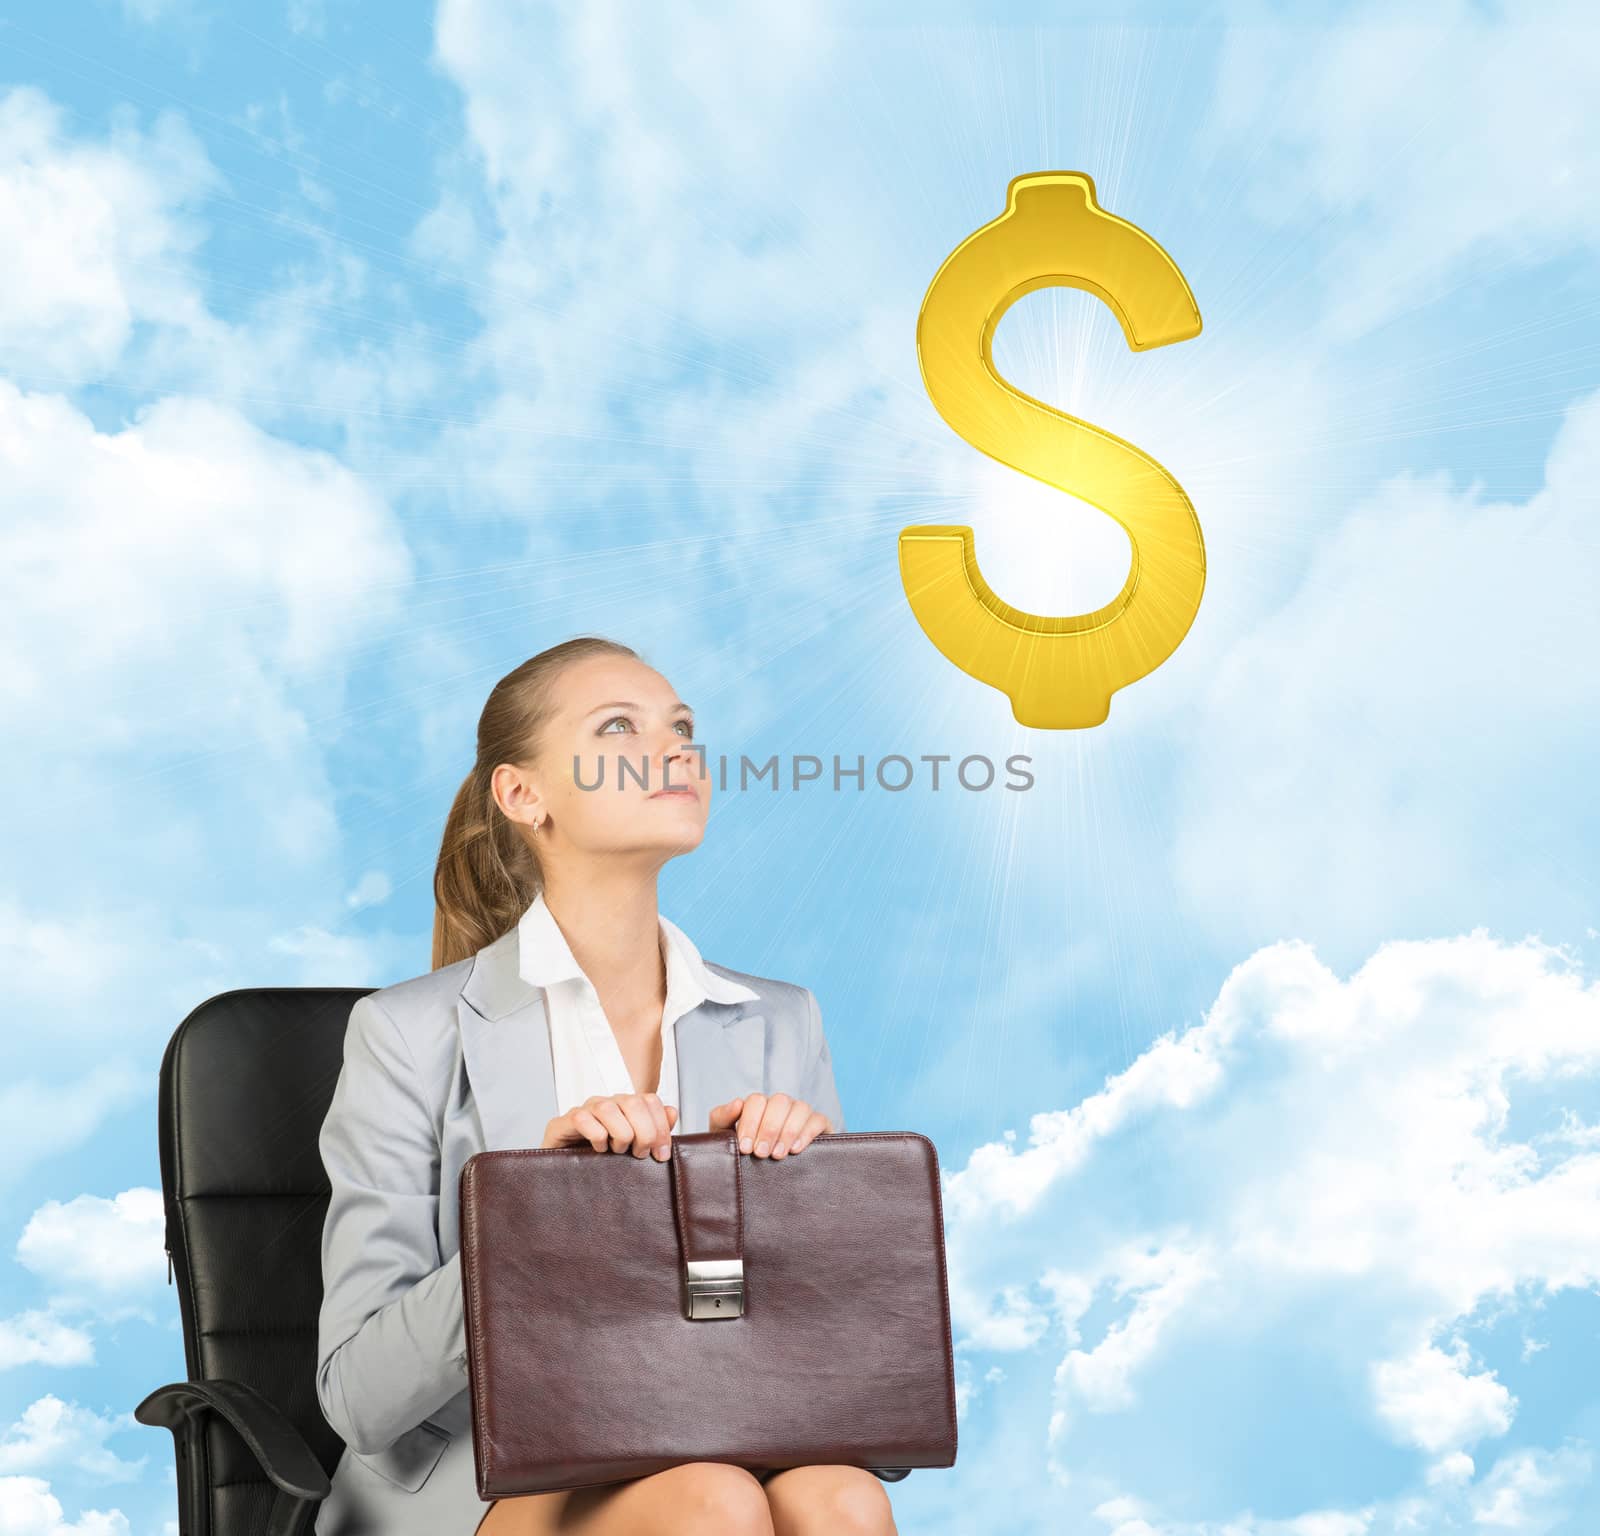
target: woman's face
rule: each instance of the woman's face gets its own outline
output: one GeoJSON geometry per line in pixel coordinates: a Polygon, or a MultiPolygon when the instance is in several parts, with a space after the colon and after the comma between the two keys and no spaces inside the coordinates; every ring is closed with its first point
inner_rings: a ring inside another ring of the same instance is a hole
{"type": "Polygon", "coordinates": [[[534,842],[543,854],[654,852],[668,858],[700,844],[710,805],[711,781],[693,738],[693,715],[664,677],[636,658],[600,654],[567,665],[553,687],[554,712],[547,721],[535,759],[520,772],[501,768],[521,779],[520,797],[502,801],[509,813],[526,822],[545,817],[534,842]]]}

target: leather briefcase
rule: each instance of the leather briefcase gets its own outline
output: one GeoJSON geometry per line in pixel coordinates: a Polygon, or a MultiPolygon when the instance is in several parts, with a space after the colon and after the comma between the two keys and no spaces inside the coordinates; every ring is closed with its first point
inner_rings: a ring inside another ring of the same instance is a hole
{"type": "Polygon", "coordinates": [[[835,1462],[882,1470],[954,1466],[958,1435],[937,1150],[926,1136],[906,1131],[825,1133],[781,1161],[742,1153],[731,1129],[673,1136],[668,1162],[579,1145],[482,1151],[467,1159],[460,1176],[461,1258],[476,1485],[483,1500],[640,1477],[689,1461],[714,1461],[761,1469],[835,1462]]]}

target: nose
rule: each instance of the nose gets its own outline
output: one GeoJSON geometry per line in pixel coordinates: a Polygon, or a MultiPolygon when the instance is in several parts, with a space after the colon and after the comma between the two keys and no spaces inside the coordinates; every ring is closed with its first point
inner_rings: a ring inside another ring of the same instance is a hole
{"type": "Polygon", "coordinates": [[[660,779],[655,788],[674,787],[688,787],[697,770],[698,753],[692,749],[692,743],[674,731],[670,733],[671,741],[662,752],[660,758],[660,779]]]}
{"type": "Polygon", "coordinates": [[[678,755],[682,754],[683,738],[668,726],[665,741],[659,742],[653,755],[659,774],[651,789],[666,789],[667,784],[683,784],[683,768],[677,762],[678,755]]]}

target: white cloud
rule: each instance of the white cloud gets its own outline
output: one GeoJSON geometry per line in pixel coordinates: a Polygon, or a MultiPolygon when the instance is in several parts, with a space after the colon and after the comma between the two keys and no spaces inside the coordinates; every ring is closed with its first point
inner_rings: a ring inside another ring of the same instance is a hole
{"type": "Polygon", "coordinates": [[[62,1320],[49,1311],[31,1309],[0,1320],[0,1370],[26,1365],[75,1366],[92,1364],[95,1360],[93,1340],[89,1333],[62,1320]]]}
{"type": "Polygon", "coordinates": [[[1285,1518],[1262,1517],[1248,1510],[1222,1520],[1164,1520],[1143,1501],[1119,1493],[1102,1501],[1091,1513],[1108,1528],[1104,1536],[1431,1536],[1444,1531],[1514,1532],[1521,1536],[1546,1536],[1577,1531],[1571,1520],[1574,1496],[1590,1478],[1593,1456],[1585,1447],[1565,1446],[1553,1453],[1532,1448],[1506,1453],[1474,1488],[1464,1486],[1471,1473],[1470,1457],[1450,1457],[1449,1476],[1429,1480],[1438,1486],[1425,1495],[1405,1494],[1351,1509],[1323,1508],[1285,1518]]]}
{"type": "MultiPolygon", "coordinates": [[[[271,398],[274,380],[300,404],[325,389],[354,406],[416,378],[399,356],[324,357],[310,297],[358,290],[363,276],[348,259],[304,267],[287,289],[268,284],[237,323],[220,322],[203,300],[196,210],[222,183],[180,118],[165,114],[144,128],[132,108],[116,108],[104,139],[69,134],[67,113],[33,86],[0,94],[0,239],[24,254],[0,304],[0,378],[0,471],[8,486],[0,559],[10,581],[0,624],[0,722],[9,741],[7,851],[29,884],[0,892],[0,942],[10,1013],[35,1025],[6,1034],[0,1107],[13,1134],[5,1179],[93,1134],[110,1116],[154,1094],[146,1063],[192,1006],[238,979],[237,945],[257,956],[279,922],[268,910],[275,871],[300,879],[338,860],[339,840],[323,758],[344,722],[345,663],[357,642],[398,611],[412,574],[409,550],[382,496],[331,454],[270,436],[225,397],[271,398]],[[160,397],[119,422],[29,381],[62,374],[67,384],[113,375],[135,401],[141,384],[160,397]],[[180,887],[208,922],[178,932],[159,892],[180,887]],[[66,823],[83,859],[61,857],[66,823]]],[[[330,964],[376,973],[362,946],[287,939],[288,977],[316,985],[330,964]]]]}
{"type": "Polygon", "coordinates": [[[326,979],[329,985],[361,984],[350,979],[363,976],[372,961],[372,945],[362,936],[336,933],[311,925],[275,933],[269,939],[266,946],[271,953],[292,958],[298,974],[326,979]]]}
{"type": "MultiPolygon", "coordinates": [[[[1515,1419],[1516,1395],[1496,1371],[1474,1358],[1468,1332],[1496,1308],[1600,1283],[1600,1153],[1586,1145],[1529,1141],[1514,1129],[1520,1103],[1551,1092],[1567,1104],[1600,1086],[1600,984],[1585,981],[1569,952],[1536,941],[1500,943],[1481,930],[1454,940],[1386,943],[1343,982],[1302,942],[1268,946],[1234,969],[1202,1023],[1162,1039],[1073,1109],[1033,1115],[1026,1144],[991,1142],[945,1176],[952,1308],[962,1356],[1031,1352],[1061,1338],[1048,1445],[1058,1482],[1102,1499],[1123,1496],[1074,1450],[1093,1415],[1188,1403],[1201,1437],[1212,1389],[1195,1352],[1215,1351],[1220,1369],[1269,1372],[1290,1338],[1303,1414],[1323,1413],[1357,1362],[1366,1373],[1366,1413],[1348,1432],[1416,1446],[1421,1504],[1436,1509],[1516,1483],[1508,1461],[1474,1485],[1468,1446],[1505,1434],[1515,1419]]],[[[1379,1503],[1356,1510],[1306,1511],[1299,1524],[1239,1526],[1239,1530],[1379,1530],[1399,1510],[1379,1503]]],[[[1202,1455],[1243,1455],[1238,1443],[1204,1439],[1202,1455]]]]}
{"type": "Polygon", "coordinates": [[[123,12],[130,20],[149,25],[187,14],[192,7],[192,0],[121,0],[123,12]]]}
{"type": "Polygon", "coordinates": [[[1248,207],[1271,224],[1314,223],[1327,279],[1329,336],[1342,341],[1468,281],[1556,261],[1600,244],[1600,206],[1580,192],[1600,179],[1600,122],[1588,106],[1600,91],[1600,51],[1593,46],[1591,11],[1574,0],[1531,7],[1483,7],[1466,0],[1372,0],[1341,11],[1331,23],[1253,1],[1231,6],[1206,146],[1214,155],[1246,155],[1248,207]]]}
{"type": "Polygon", "coordinates": [[[299,35],[308,35],[319,38],[324,35],[326,26],[325,0],[289,0],[287,19],[291,31],[299,35]]]}
{"type": "MultiPolygon", "coordinates": [[[[480,221],[456,189],[447,189],[414,233],[420,255],[459,263],[486,321],[470,362],[496,393],[467,426],[442,432],[432,466],[471,486],[475,516],[498,510],[537,535],[539,551],[605,526],[635,545],[641,523],[651,529],[650,579],[617,591],[618,623],[637,633],[686,631],[708,649],[714,632],[683,604],[676,585],[715,558],[732,593],[763,580],[814,586],[818,603],[828,603],[859,527],[840,514],[870,501],[873,487],[848,465],[835,475],[830,460],[882,452],[887,433],[877,403],[887,360],[915,369],[899,318],[859,296],[822,332],[816,309],[827,288],[814,253],[848,250],[863,267],[884,258],[875,221],[857,216],[870,189],[835,175],[836,149],[814,153],[818,88],[845,42],[833,5],[756,10],[730,2],[672,14],[603,1],[567,12],[535,11],[499,0],[449,0],[438,11],[438,61],[464,93],[466,123],[493,217],[480,221]],[[787,535],[771,502],[820,474],[834,514],[828,540],[787,535]]],[[[547,590],[569,604],[578,573],[569,564],[547,590]]],[[[552,577],[530,571],[530,590],[552,577]]]]}
{"type": "MultiPolygon", "coordinates": [[[[14,1134],[5,1176],[88,1136],[109,1114],[154,1091],[147,1056],[196,1003],[238,975],[226,952],[237,928],[254,955],[276,919],[256,910],[275,871],[305,872],[336,858],[340,842],[323,760],[338,723],[349,647],[396,611],[410,577],[410,555],[384,502],[335,458],[270,438],[226,406],[177,396],[160,401],[118,431],[102,431],[62,396],[25,393],[0,378],[0,471],[7,483],[8,515],[0,529],[0,561],[11,581],[0,623],[0,718],[11,746],[7,840],[14,870],[29,870],[28,897],[0,892],[9,1008],[49,1027],[7,1034],[1,1107],[14,1134]],[[143,900],[154,872],[212,917],[200,930],[174,934],[172,916],[143,900]],[[92,867],[60,857],[60,825],[69,808],[75,847],[93,850],[92,867]]],[[[312,956],[290,943],[309,985],[326,978],[327,943],[312,956]]],[[[373,968],[348,942],[332,957],[366,974],[373,968]]]]}
{"type": "Polygon", "coordinates": [[[1587,1482],[1592,1470],[1593,1455],[1587,1448],[1571,1446],[1552,1452],[1530,1448],[1506,1456],[1485,1479],[1472,1500],[1472,1518],[1485,1532],[1512,1531],[1522,1536],[1540,1536],[1566,1528],[1567,1501],[1573,1488],[1587,1482]]]}
{"type": "Polygon", "coordinates": [[[331,456],[272,439],[227,407],[186,397],[161,400],[120,431],[105,434],[60,395],[26,394],[0,379],[0,458],[11,509],[0,538],[0,557],[15,586],[0,629],[5,688],[0,712],[42,736],[51,721],[80,748],[135,746],[159,736],[175,745],[211,741],[230,726],[229,713],[268,739],[303,735],[304,724],[284,716],[283,677],[339,653],[379,615],[391,611],[411,564],[386,505],[359,479],[331,456]],[[150,686],[164,674],[183,677],[181,689],[150,686]]]}
{"type": "Polygon", "coordinates": [[[0,94],[0,248],[7,251],[7,280],[0,288],[0,368],[62,376],[63,383],[105,372],[117,361],[138,322],[189,327],[201,319],[187,262],[200,236],[185,206],[216,184],[216,175],[194,136],[175,113],[162,114],[148,134],[135,128],[126,114],[118,114],[110,141],[70,141],[64,133],[64,110],[34,86],[22,85],[0,94]]]}
{"type": "MultiPolygon", "coordinates": [[[[60,396],[23,393],[0,379],[0,458],[11,509],[0,536],[0,560],[13,578],[13,594],[0,619],[0,714],[13,743],[76,774],[99,752],[184,756],[193,769],[226,748],[238,768],[230,775],[240,828],[292,863],[322,854],[335,832],[315,767],[322,751],[294,695],[298,678],[325,664],[395,610],[410,574],[410,557],[387,507],[361,480],[330,456],[270,438],[225,406],[186,398],[163,399],[118,432],[103,432],[60,396]]],[[[50,903],[37,892],[30,905],[28,945],[54,970],[84,965],[102,975],[143,940],[118,920],[90,940],[78,924],[40,914],[50,903]]],[[[79,836],[128,802],[120,782],[111,807],[89,794],[79,806],[79,836]]],[[[183,862],[190,844],[172,837],[164,858],[183,862]]],[[[321,696],[330,707],[338,701],[337,675],[321,696]]],[[[185,809],[189,796],[179,795],[169,810],[185,809]]]]}
{"type": "Polygon", "coordinates": [[[66,1202],[48,1201],[32,1212],[16,1244],[15,1259],[50,1287],[57,1305],[85,1304],[114,1313],[146,1299],[145,1293],[166,1281],[163,1198],[160,1189],[137,1187],[121,1191],[110,1199],[84,1194],[66,1202]]]}
{"type": "Polygon", "coordinates": [[[16,1034],[8,1037],[0,1059],[15,1064],[0,1089],[0,1122],[6,1125],[10,1145],[0,1171],[0,1184],[19,1182],[34,1164],[86,1140],[109,1116],[151,1095],[149,1076],[123,1052],[108,1061],[72,1051],[72,1040],[16,1034]],[[31,1057],[35,1061],[48,1056],[48,1077],[22,1070],[21,1063],[31,1057]]]}
{"type": "MultiPolygon", "coordinates": [[[[1191,1295],[1216,1279],[1211,1258],[1202,1247],[1186,1250],[1174,1244],[1147,1251],[1134,1244],[1107,1255],[1103,1269],[1111,1278],[1115,1299],[1133,1298],[1132,1306],[1107,1329],[1098,1343],[1089,1350],[1074,1348],[1063,1359],[1057,1371],[1058,1404],[1078,1403],[1087,1412],[1103,1412],[1132,1407],[1137,1399],[1132,1384],[1141,1366],[1158,1352],[1166,1326],[1181,1315],[1191,1295]]],[[[1086,1289],[1075,1294],[1072,1311],[1066,1319],[1071,1337],[1078,1337],[1077,1324],[1093,1294],[1086,1289]]],[[[1064,1407],[1059,1406],[1051,1427],[1053,1436],[1062,1436],[1067,1428],[1064,1407]]],[[[1054,1276],[1046,1275],[1040,1283],[1060,1295],[1060,1287],[1054,1276]]]]}
{"type": "Polygon", "coordinates": [[[69,1522],[60,1503],[46,1480],[31,1476],[0,1476],[0,1536],[129,1536],[131,1526],[120,1510],[87,1510],[77,1520],[69,1522]]]}
{"type": "Polygon", "coordinates": [[[0,1474],[14,1474],[22,1471],[71,1467],[88,1478],[104,1482],[131,1482],[139,1478],[150,1457],[144,1456],[129,1461],[110,1451],[104,1443],[112,1434],[147,1431],[129,1412],[105,1417],[49,1394],[30,1403],[21,1416],[0,1439],[0,1474]]]}
{"type": "Polygon", "coordinates": [[[1430,1485],[1461,1483],[1467,1482],[1474,1476],[1476,1468],[1473,1458],[1464,1452],[1456,1451],[1441,1458],[1427,1469],[1425,1480],[1430,1485]]]}
{"type": "Polygon", "coordinates": [[[1233,1026],[1226,1018],[1204,1029],[1164,1035],[1100,1090],[1069,1110],[1037,1112],[1030,1120],[1028,1144],[1020,1154],[1009,1140],[976,1148],[963,1168],[948,1179],[945,1208],[960,1217],[1000,1211],[1015,1217],[1026,1216],[1043,1197],[1082,1166],[1097,1144],[1124,1126],[1132,1117],[1162,1107],[1186,1108],[1214,1090],[1224,1079],[1219,1057],[1233,1038],[1233,1026]]]}
{"type": "MultiPolygon", "coordinates": [[[[306,175],[299,178],[299,201],[258,210],[267,217],[281,213],[305,244],[289,269],[259,275],[243,298],[234,279],[228,319],[210,307],[203,248],[214,200],[233,194],[181,114],[164,110],[146,126],[131,104],[114,104],[105,137],[73,135],[64,109],[38,88],[25,84],[0,93],[0,247],[8,252],[8,282],[0,296],[0,370],[24,387],[65,390],[109,379],[127,400],[179,394],[233,405],[261,425],[312,422],[320,441],[330,427],[342,429],[356,451],[372,441],[383,454],[387,411],[411,411],[438,383],[437,340],[409,309],[410,293],[391,286],[373,294],[367,264],[353,247],[323,230],[329,192],[306,175]],[[387,328],[362,340],[329,345],[329,334],[344,335],[351,313],[365,304],[387,328]]],[[[260,152],[293,159],[304,136],[281,94],[271,106],[247,101],[240,118],[260,152]]]]}
{"type": "Polygon", "coordinates": [[[386,872],[379,870],[370,870],[363,873],[346,896],[346,905],[354,911],[369,906],[379,905],[388,900],[392,892],[392,883],[386,872]]]}
{"type": "Polygon", "coordinates": [[[1520,923],[1525,913],[1571,914],[1573,932],[1593,902],[1588,875],[1565,851],[1600,836],[1600,818],[1584,786],[1600,699],[1600,673],[1581,659],[1600,654],[1600,607],[1594,600],[1592,486],[1600,465],[1600,396],[1591,395],[1570,408],[1548,455],[1543,486],[1524,503],[1496,501],[1437,475],[1400,475],[1382,484],[1316,547],[1297,590],[1209,665],[1184,727],[1173,816],[1176,879],[1193,918],[1219,936],[1312,932],[1333,946],[1352,946],[1375,933],[1520,923]]]}
{"type": "MultiPolygon", "coordinates": [[[[1510,1428],[1516,1404],[1511,1392],[1488,1371],[1471,1372],[1468,1342],[1457,1337],[1449,1354],[1426,1341],[1408,1356],[1377,1362],[1373,1367],[1373,1392],[1376,1410],[1400,1436],[1427,1451],[1454,1453],[1484,1437],[1504,1434],[1510,1428]]],[[[1446,1457],[1453,1467],[1461,1464],[1446,1457]]]]}

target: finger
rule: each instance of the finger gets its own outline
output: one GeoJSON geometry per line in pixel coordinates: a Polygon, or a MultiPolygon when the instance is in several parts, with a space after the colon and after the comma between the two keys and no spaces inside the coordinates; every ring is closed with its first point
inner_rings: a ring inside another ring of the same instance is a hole
{"type": "Polygon", "coordinates": [[[789,1095],[778,1093],[769,1097],[755,1133],[755,1156],[768,1156],[792,1102],[789,1095]]]}
{"type": "Polygon", "coordinates": [[[793,1153],[798,1153],[819,1135],[830,1131],[830,1121],[821,1111],[812,1110],[790,1150],[793,1153]]]}
{"type": "Polygon", "coordinates": [[[736,1120],[745,1101],[742,1095],[721,1105],[715,1107],[710,1111],[708,1128],[711,1132],[727,1128],[736,1120]]]}
{"type": "Polygon", "coordinates": [[[670,1132],[670,1125],[667,1119],[664,1106],[657,1093],[651,1092],[637,1096],[649,1131],[636,1144],[636,1149],[643,1148],[642,1155],[654,1153],[660,1160],[666,1150],[670,1132]]]}
{"type": "Polygon", "coordinates": [[[756,1130],[765,1107],[766,1096],[759,1092],[744,1096],[742,1109],[738,1121],[738,1134],[740,1151],[746,1153],[753,1152],[756,1130]]]}
{"type": "Polygon", "coordinates": [[[579,1107],[569,1112],[567,1118],[578,1133],[574,1140],[587,1140],[596,1151],[603,1152],[607,1150],[608,1130],[593,1112],[587,1108],[579,1107]]]}
{"type": "Polygon", "coordinates": [[[627,1151],[632,1142],[634,1133],[633,1128],[624,1112],[613,1098],[601,1097],[589,1100],[588,1109],[607,1129],[609,1140],[608,1150],[615,1152],[627,1151]]]}
{"type": "Polygon", "coordinates": [[[659,1096],[652,1092],[636,1096],[631,1103],[639,1130],[635,1145],[635,1154],[641,1157],[654,1155],[657,1161],[665,1161],[670,1155],[669,1135],[670,1131],[659,1096]]]}
{"type": "Polygon", "coordinates": [[[794,1100],[779,1129],[773,1150],[774,1158],[781,1159],[786,1156],[812,1112],[809,1104],[802,1100],[794,1100]]]}
{"type": "Polygon", "coordinates": [[[678,1117],[678,1108],[674,1105],[668,1104],[664,1106],[668,1122],[669,1130],[675,1127],[678,1117]]]}
{"type": "Polygon", "coordinates": [[[641,1094],[622,1095],[617,1101],[631,1128],[631,1137],[629,1149],[634,1156],[641,1158],[648,1157],[656,1135],[654,1115],[641,1094]]]}

